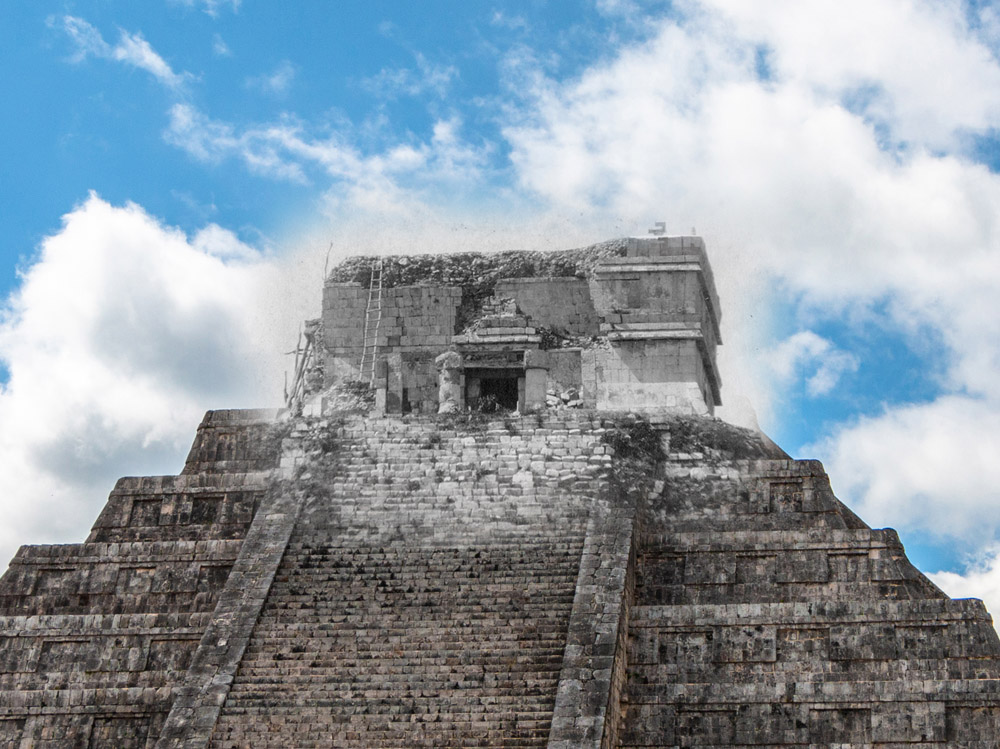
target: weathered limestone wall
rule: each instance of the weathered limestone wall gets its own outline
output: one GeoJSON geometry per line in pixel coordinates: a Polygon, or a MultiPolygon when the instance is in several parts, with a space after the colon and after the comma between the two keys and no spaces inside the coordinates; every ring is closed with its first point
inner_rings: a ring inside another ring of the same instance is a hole
{"type": "Polygon", "coordinates": [[[620,702],[627,676],[627,639],[631,603],[634,596],[634,540],[637,505],[641,500],[640,492],[619,492],[612,503],[595,509],[590,519],[577,579],[573,610],[568,625],[568,631],[547,746],[551,749],[601,749],[615,746],[620,720],[620,702]]]}
{"type": "Polygon", "coordinates": [[[645,413],[668,412],[706,415],[709,404],[714,400],[700,348],[694,340],[672,340],[622,341],[613,346],[605,344],[585,347],[580,354],[584,400],[599,409],[620,410],[636,403],[643,403],[645,413]]]}
{"type": "MultiPolygon", "coordinates": [[[[575,348],[553,349],[547,352],[549,367],[547,374],[547,388],[552,390],[557,395],[571,388],[582,390],[584,384],[583,369],[583,348],[575,348]]],[[[596,400],[592,394],[581,392],[581,397],[586,404],[592,407],[596,400]]]]}
{"type": "Polygon", "coordinates": [[[591,283],[594,306],[606,323],[683,323],[701,327],[710,352],[721,342],[718,336],[720,308],[711,270],[702,240],[696,237],[664,238],[630,240],[627,256],[607,259],[596,271],[591,283]]]}
{"type": "Polygon", "coordinates": [[[630,611],[627,690],[622,703],[621,747],[726,746],[942,746],[984,747],[994,745],[1000,718],[1000,642],[980,601],[950,601],[908,562],[893,530],[871,530],[834,498],[821,466],[815,461],[720,461],[695,444],[686,444],[669,457],[665,490],[643,509],[637,550],[635,599],[630,611]]]}
{"type": "Polygon", "coordinates": [[[392,409],[392,412],[412,413],[433,413],[437,412],[439,383],[438,371],[435,365],[436,355],[432,352],[414,352],[399,354],[398,366],[392,356],[389,369],[390,373],[397,367],[400,374],[399,409],[392,409]]]}
{"type": "MultiPolygon", "coordinates": [[[[688,277],[683,283],[688,292],[683,296],[687,310],[693,301],[699,311],[706,306],[714,327],[718,328],[718,316],[721,311],[711,266],[708,260],[705,244],[702,238],[695,236],[629,238],[626,251],[622,256],[605,259],[603,266],[653,264],[646,267],[658,268],[657,264],[665,262],[686,267],[691,271],[700,272],[700,294],[703,304],[697,304],[698,293],[688,277]]],[[[658,297],[667,305],[673,299],[676,308],[676,301],[682,297],[675,293],[671,296],[662,293],[656,286],[663,288],[660,282],[654,282],[655,286],[650,291],[650,297],[658,297]]]]}
{"type": "MultiPolygon", "coordinates": [[[[461,288],[435,285],[384,288],[382,292],[382,318],[378,329],[377,344],[380,353],[407,353],[423,349],[439,353],[447,348],[455,331],[456,314],[462,297],[461,288]]],[[[363,346],[364,324],[369,294],[368,289],[357,284],[328,283],[324,286],[323,303],[323,325],[326,356],[326,385],[337,381],[357,379],[363,346]]]]}
{"type": "Polygon", "coordinates": [[[698,322],[708,319],[708,305],[703,287],[699,279],[700,268],[695,265],[693,256],[690,270],[676,270],[677,261],[682,261],[686,258],[682,256],[678,258],[670,257],[671,263],[643,263],[640,259],[631,257],[613,259],[598,269],[595,281],[591,282],[591,292],[597,312],[603,316],[618,313],[669,313],[682,316],[679,321],[698,322]]]}
{"type": "Polygon", "coordinates": [[[218,474],[190,474],[178,476],[132,477],[119,479],[86,542],[123,542],[157,540],[183,540],[238,539],[244,536],[260,502],[259,478],[251,473],[218,474]]]}
{"type": "Polygon", "coordinates": [[[598,334],[600,321],[592,300],[590,285],[586,279],[574,278],[545,277],[541,278],[520,278],[498,281],[494,295],[514,299],[521,310],[537,324],[575,336],[592,336],[598,334]]]}
{"type": "Polygon", "coordinates": [[[219,593],[217,602],[196,650],[192,653],[189,666],[182,683],[173,689],[173,700],[154,749],[200,749],[207,745],[246,649],[251,635],[270,590],[303,504],[304,495],[286,481],[272,481],[252,522],[228,577],[219,593]]]}

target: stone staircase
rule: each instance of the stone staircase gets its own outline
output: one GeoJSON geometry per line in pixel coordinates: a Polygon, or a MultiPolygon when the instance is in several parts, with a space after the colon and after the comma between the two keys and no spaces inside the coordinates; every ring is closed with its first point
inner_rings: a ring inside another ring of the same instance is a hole
{"type": "Polygon", "coordinates": [[[1000,726],[1000,643],[981,601],[951,601],[909,563],[894,531],[869,529],[834,498],[820,464],[810,461],[757,461],[745,464],[684,466],[684,460],[671,462],[666,491],[646,507],[637,551],[635,599],[630,611],[627,680],[619,745],[623,747],[902,746],[996,747],[1000,726]]]}
{"type": "Polygon", "coordinates": [[[569,416],[561,419],[490,421],[478,427],[415,417],[404,420],[349,419],[322,431],[327,455],[303,462],[303,482],[313,482],[317,495],[308,498],[215,729],[211,747],[324,746],[483,746],[534,747],[546,745],[589,514],[594,501],[606,491],[607,452],[600,440],[605,424],[591,416],[569,416]]]}
{"type": "Polygon", "coordinates": [[[64,748],[69,747],[148,747],[155,742],[172,701],[172,691],[187,671],[265,488],[267,471],[276,465],[277,454],[262,455],[260,435],[273,415],[262,412],[209,412],[199,432],[191,465],[204,474],[120,479],[85,544],[21,547],[0,582],[0,747],[64,748]],[[240,473],[226,473],[227,466],[240,469],[240,473]]]}

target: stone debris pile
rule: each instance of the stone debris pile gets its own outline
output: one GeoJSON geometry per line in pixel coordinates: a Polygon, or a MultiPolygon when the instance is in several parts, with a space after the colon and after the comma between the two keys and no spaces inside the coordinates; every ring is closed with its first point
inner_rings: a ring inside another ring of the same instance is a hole
{"type": "Polygon", "coordinates": [[[570,408],[582,408],[584,403],[577,388],[571,388],[558,392],[555,389],[549,388],[546,394],[546,407],[557,409],[570,408]]]}

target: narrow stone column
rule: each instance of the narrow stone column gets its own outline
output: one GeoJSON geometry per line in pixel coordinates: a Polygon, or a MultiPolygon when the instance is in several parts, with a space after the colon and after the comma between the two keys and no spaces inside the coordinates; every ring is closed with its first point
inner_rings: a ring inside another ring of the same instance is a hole
{"type": "Polygon", "coordinates": [[[527,413],[545,409],[546,404],[546,392],[548,372],[550,365],[549,357],[546,351],[530,349],[524,352],[525,374],[525,384],[523,404],[523,410],[527,413]]]}
{"type": "Polygon", "coordinates": [[[374,361],[374,376],[373,385],[375,392],[375,412],[379,415],[384,415],[390,412],[388,392],[388,378],[389,368],[388,363],[383,357],[374,361]]]}
{"type": "Polygon", "coordinates": [[[402,357],[399,352],[390,352],[385,356],[386,366],[386,414],[401,414],[403,399],[403,368],[402,357]]]}
{"type": "Polygon", "coordinates": [[[462,411],[463,399],[461,389],[461,379],[462,357],[457,351],[449,351],[438,356],[434,361],[439,373],[439,402],[438,413],[450,413],[462,411]]]}

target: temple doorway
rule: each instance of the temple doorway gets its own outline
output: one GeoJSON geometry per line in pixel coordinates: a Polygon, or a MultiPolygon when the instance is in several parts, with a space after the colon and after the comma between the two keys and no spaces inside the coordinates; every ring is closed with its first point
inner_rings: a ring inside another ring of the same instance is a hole
{"type": "Polygon", "coordinates": [[[487,412],[504,411],[519,411],[522,398],[524,374],[523,370],[511,369],[479,369],[465,371],[465,402],[470,408],[487,412]]]}

